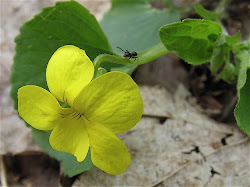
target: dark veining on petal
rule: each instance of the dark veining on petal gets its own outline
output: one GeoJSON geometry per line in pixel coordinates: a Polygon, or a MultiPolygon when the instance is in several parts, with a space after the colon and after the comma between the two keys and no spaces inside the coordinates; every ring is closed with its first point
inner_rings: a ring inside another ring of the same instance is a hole
{"type": "Polygon", "coordinates": [[[82,117],[85,115],[77,111],[71,111],[73,112],[62,114],[64,113],[59,113],[61,118],[71,117],[73,119],[78,119],[76,120],[83,119],[82,117]]]}
{"type": "Polygon", "coordinates": [[[61,118],[64,118],[68,116],[68,114],[63,114],[59,113],[61,118]]]}
{"type": "Polygon", "coordinates": [[[66,91],[64,89],[63,96],[63,102],[67,104],[68,106],[67,98],[65,98],[65,93],[66,91]]]}
{"type": "Polygon", "coordinates": [[[65,91],[64,89],[63,96],[63,100],[65,103],[65,91]]]}
{"type": "Polygon", "coordinates": [[[78,115],[78,112],[73,112],[75,113],[71,116],[74,118],[78,115]]]}
{"type": "Polygon", "coordinates": [[[71,113],[67,113],[65,114],[59,113],[61,118],[65,118],[73,113],[74,112],[69,112],[71,113]]]}
{"type": "Polygon", "coordinates": [[[78,118],[80,115],[80,113],[77,113],[76,117],[75,115],[74,118],[78,118]]]}
{"type": "Polygon", "coordinates": [[[79,115],[78,119],[82,118],[82,114],[79,113],[79,115]]]}

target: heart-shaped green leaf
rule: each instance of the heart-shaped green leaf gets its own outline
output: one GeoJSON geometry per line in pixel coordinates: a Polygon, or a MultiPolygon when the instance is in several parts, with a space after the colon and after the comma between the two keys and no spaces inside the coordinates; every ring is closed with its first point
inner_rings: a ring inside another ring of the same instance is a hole
{"type": "Polygon", "coordinates": [[[189,63],[196,65],[201,64],[210,60],[213,54],[216,43],[220,37],[222,30],[221,26],[218,23],[208,20],[190,19],[186,19],[181,22],[173,23],[165,26],[160,29],[160,37],[163,43],[169,51],[173,52],[189,63]]]}

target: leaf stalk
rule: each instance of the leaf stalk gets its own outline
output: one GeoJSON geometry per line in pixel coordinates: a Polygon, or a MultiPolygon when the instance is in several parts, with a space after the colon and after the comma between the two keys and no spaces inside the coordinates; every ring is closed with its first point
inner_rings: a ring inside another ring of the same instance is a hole
{"type": "Polygon", "coordinates": [[[160,57],[169,53],[169,52],[166,48],[161,42],[160,44],[153,46],[153,47],[146,50],[142,51],[138,53],[138,58],[135,60],[122,57],[108,54],[102,54],[96,57],[93,62],[95,69],[95,74],[96,74],[98,69],[103,62],[109,62],[118,64],[122,65],[131,66],[138,66],[152,61],[160,57]]]}

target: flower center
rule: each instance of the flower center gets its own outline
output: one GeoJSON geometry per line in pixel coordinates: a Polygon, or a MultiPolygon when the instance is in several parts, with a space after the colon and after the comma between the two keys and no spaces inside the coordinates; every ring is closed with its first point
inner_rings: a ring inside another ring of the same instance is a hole
{"type": "Polygon", "coordinates": [[[78,120],[79,119],[83,119],[84,114],[77,111],[71,108],[66,108],[64,109],[63,110],[63,111],[59,113],[60,117],[63,118],[69,118],[78,120]]]}

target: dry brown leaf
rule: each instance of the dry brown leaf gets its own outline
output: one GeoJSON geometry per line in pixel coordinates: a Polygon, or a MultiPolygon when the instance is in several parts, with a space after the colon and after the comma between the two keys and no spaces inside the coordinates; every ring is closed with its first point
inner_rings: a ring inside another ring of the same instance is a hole
{"type": "Polygon", "coordinates": [[[74,186],[153,186],[157,185],[172,186],[185,186],[189,185],[196,186],[218,184],[216,185],[237,184],[244,184],[249,183],[245,175],[249,175],[249,165],[248,161],[249,149],[248,139],[237,127],[218,123],[201,114],[201,110],[186,101],[190,95],[184,87],[180,86],[177,92],[173,95],[169,94],[164,88],[142,86],[140,89],[143,97],[145,115],[136,127],[129,131],[118,135],[127,146],[131,154],[132,160],[131,164],[127,171],[121,175],[115,176],[109,175],[96,168],[89,172],[83,173],[78,180],[75,181],[74,186]],[[162,117],[167,117],[164,123],[162,117]],[[155,117],[160,116],[161,118],[155,117]]]}
{"type": "Polygon", "coordinates": [[[44,5],[45,6],[53,3],[49,1],[46,3],[41,1],[39,2],[35,2],[26,3],[15,1],[2,1],[1,4],[1,24],[2,36],[0,46],[1,50],[0,71],[0,107],[1,105],[0,114],[0,154],[5,154],[10,153],[14,154],[23,152],[28,151],[33,151],[40,150],[34,142],[31,137],[31,130],[28,128],[26,128],[24,122],[18,117],[17,113],[13,108],[13,103],[10,97],[10,86],[9,79],[11,70],[11,66],[13,62],[14,52],[14,37],[19,33],[19,28],[23,22],[28,20],[32,18],[34,14],[38,13],[44,5]]]}
{"type": "Polygon", "coordinates": [[[180,186],[249,186],[250,182],[249,175],[249,163],[247,163],[249,159],[249,142],[244,141],[226,147],[220,150],[206,156],[206,161],[202,160],[197,161],[190,164],[172,176],[167,178],[159,181],[157,186],[173,186],[177,184],[180,186]]]}
{"type": "Polygon", "coordinates": [[[5,86],[4,88],[0,87],[1,92],[0,97],[1,108],[0,121],[0,155],[3,155],[8,153],[15,154],[27,151],[36,151],[40,150],[34,141],[32,140],[31,135],[31,129],[26,127],[23,121],[18,117],[17,113],[14,109],[13,107],[13,103],[10,97],[9,96],[9,86],[5,86]]]}

